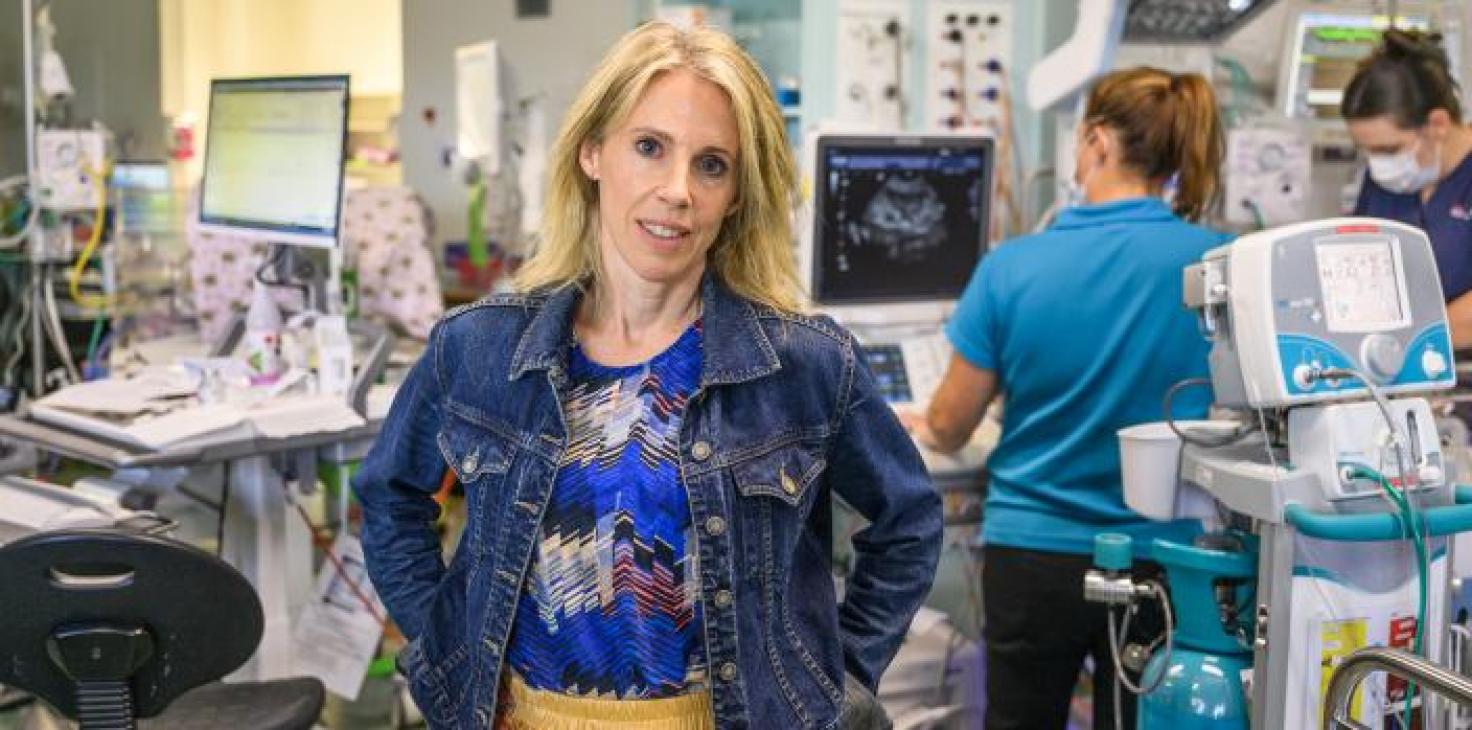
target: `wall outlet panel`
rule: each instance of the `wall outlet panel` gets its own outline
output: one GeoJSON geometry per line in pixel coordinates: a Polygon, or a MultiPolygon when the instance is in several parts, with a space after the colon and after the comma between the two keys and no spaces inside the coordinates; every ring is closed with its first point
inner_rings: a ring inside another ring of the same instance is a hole
{"type": "Polygon", "coordinates": [[[1014,11],[1011,3],[990,1],[934,0],[926,4],[927,10],[924,69],[925,91],[924,127],[945,130],[973,129],[1000,134],[1003,117],[1002,95],[1007,93],[1013,62],[1014,11]]]}
{"type": "Polygon", "coordinates": [[[910,9],[908,0],[843,0],[839,5],[837,42],[835,46],[836,95],[835,116],[838,121],[862,124],[884,130],[900,130],[905,128],[909,109],[917,100],[917,95],[908,86],[914,30],[910,23],[910,9]]]}

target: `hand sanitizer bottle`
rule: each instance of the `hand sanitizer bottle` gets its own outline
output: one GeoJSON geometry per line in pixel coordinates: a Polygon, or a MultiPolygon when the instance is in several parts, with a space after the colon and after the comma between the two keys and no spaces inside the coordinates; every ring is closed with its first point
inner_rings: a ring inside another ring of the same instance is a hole
{"type": "Polygon", "coordinates": [[[280,343],[282,320],[280,311],[272,300],[267,286],[256,281],[253,288],[252,301],[246,315],[244,340],[245,350],[245,359],[250,370],[253,384],[267,384],[274,381],[281,374],[280,343]]]}

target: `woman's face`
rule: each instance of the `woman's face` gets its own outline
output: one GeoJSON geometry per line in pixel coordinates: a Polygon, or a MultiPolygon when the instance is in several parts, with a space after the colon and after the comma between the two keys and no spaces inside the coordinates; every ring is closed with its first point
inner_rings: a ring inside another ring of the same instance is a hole
{"type": "Polygon", "coordinates": [[[1365,155],[1376,156],[1403,155],[1413,149],[1418,165],[1432,165],[1438,145],[1445,139],[1450,118],[1444,110],[1434,109],[1426,120],[1425,127],[1407,129],[1396,125],[1389,115],[1374,116],[1364,119],[1349,119],[1350,139],[1365,155]]]}
{"type": "Polygon", "coordinates": [[[598,183],[599,242],[606,275],[615,287],[634,278],[648,283],[673,284],[698,279],[704,271],[707,254],[726,216],[736,209],[739,135],[730,100],[720,87],[689,70],[677,69],[656,75],[623,123],[608,130],[602,140],[585,144],[579,154],[583,172],[598,183]]]}

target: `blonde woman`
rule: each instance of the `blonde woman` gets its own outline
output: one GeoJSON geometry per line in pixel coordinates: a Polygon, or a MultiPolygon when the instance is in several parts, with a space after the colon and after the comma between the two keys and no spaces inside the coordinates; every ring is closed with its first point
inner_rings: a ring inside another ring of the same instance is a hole
{"type": "Polygon", "coordinates": [[[434,727],[563,728],[863,728],[888,726],[872,694],[931,583],[941,541],[940,502],[907,435],[880,396],[849,335],[828,319],[802,313],[789,240],[795,172],[771,90],[753,61],[720,32],[650,24],[630,33],[612,48],[572,106],[552,151],[541,247],[519,273],[517,295],[493,297],[450,313],[435,328],[425,355],[402,387],[380,437],[354,484],[364,507],[363,540],[373,584],[411,642],[400,659],[414,695],[434,727]],[[446,567],[430,526],[438,511],[431,498],[447,465],[466,488],[469,527],[446,567]],[[872,522],[854,540],[858,561],[840,602],[832,581],[830,507],[835,492],[872,522]]]}

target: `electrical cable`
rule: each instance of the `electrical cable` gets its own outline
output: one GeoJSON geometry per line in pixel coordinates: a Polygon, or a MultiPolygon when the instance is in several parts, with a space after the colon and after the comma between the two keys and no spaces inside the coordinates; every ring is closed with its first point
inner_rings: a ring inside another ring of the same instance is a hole
{"type": "Polygon", "coordinates": [[[89,367],[96,366],[96,356],[101,338],[104,322],[104,318],[99,316],[94,318],[93,328],[92,326],[84,361],[89,367]]]}
{"type": "Polygon", "coordinates": [[[1266,221],[1261,211],[1261,207],[1252,199],[1244,199],[1242,203],[1249,211],[1252,214],[1256,231],[1260,231],[1266,229],[1266,221]]]}
{"type": "Polygon", "coordinates": [[[1111,660],[1114,671],[1113,687],[1115,724],[1117,730],[1123,730],[1121,685],[1136,696],[1148,694],[1158,689],[1168,674],[1174,647],[1174,617],[1168,594],[1158,581],[1151,580],[1147,582],[1152,594],[1161,604],[1166,624],[1164,636],[1165,648],[1159,667],[1153,678],[1147,682],[1143,672],[1148,671],[1148,664],[1142,671],[1141,684],[1137,685],[1126,676],[1120,655],[1122,641],[1127,641],[1132,607],[1126,609],[1121,625],[1117,629],[1113,612],[1109,612],[1106,617],[1111,660]]]}
{"type": "MultiPolygon", "coordinates": [[[[1416,631],[1413,641],[1413,653],[1422,656],[1426,616],[1429,602],[1429,562],[1427,556],[1426,536],[1419,523],[1418,517],[1407,496],[1396,488],[1383,474],[1367,467],[1355,467],[1350,473],[1351,478],[1368,478],[1376,481],[1389,501],[1397,508],[1397,515],[1402,526],[1402,535],[1411,541],[1416,555],[1418,578],[1418,598],[1416,620],[1416,631]]],[[[1405,714],[1404,727],[1411,727],[1412,700],[1415,690],[1415,682],[1408,682],[1405,700],[1405,714]]]]}
{"type": "Polygon", "coordinates": [[[311,306],[311,289],[300,281],[295,282],[278,278],[267,278],[266,272],[277,270],[284,259],[291,268],[287,275],[302,280],[311,280],[316,270],[309,260],[291,255],[289,248],[282,244],[272,244],[261,265],[256,270],[254,276],[255,281],[268,287],[292,289],[299,291],[304,305],[311,306]]]}
{"type": "Polygon", "coordinates": [[[62,363],[71,383],[81,382],[80,374],[73,359],[73,355],[66,339],[53,286],[48,277],[43,276],[41,284],[45,310],[43,319],[43,323],[51,336],[53,345],[61,359],[62,363]]]}
{"type": "Polygon", "coordinates": [[[232,466],[231,462],[225,462],[222,467],[222,478],[221,495],[219,499],[217,514],[217,529],[216,533],[217,541],[217,557],[223,557],[225,528],[232,487],[230,470],[232,466]]]}
{"type": "MultiPolygon", "coordinates": [[[[1381,473],[1366,466],[1355,467],[1350,473],[1376,480],[1385,495],[1397,509],[1405,527],[1409,529],[1409,536],[1414,548],[1419,583],[1416,630],[1413,642],[1413,652],[1424,657],[1423,647],[1429,588],[1429,554],[1419,511],[1404,492],[1418,482],[1418,475],[1407,469],[1404,451],[1407,445],[1390,410],[1388,399],[1376,384],[1359,370],[1348,368],[1327,368],[1311,374],[1313,380],[1351,378],[1361,382],[1372,396],[1388,428],[1402,486],[1399,490],[1381,473]]],[[[1415,689],[1414,682],[1408,682],[1405,703],[1405,727],[1411,727],[1412,701],[1415,689]]]]}
{"type": "MultiPolygon", "coordinates": [[[[25,351],[25,331],[31,316],[31,300],[33,295],[27,283],[27,277],[21,276],[16,286],[18,309],[9,350],[10,354],[0,372],[4,378],[5,386],[16,386],[15,374],[25,351]]],[[[0,342],[3,342],[4,331],[0,329],[0,342]]]]}
{"type": "MultiPolygon", "coordinates": [[[[21,298],[24,294],[22,287],[11,278],[12,268],[0,263],[0,352],[10,352],[3,347],[7,335],[13,328],[12,321],[20,310],[21,298]]],[[[12,358],[17,357],[19,353],[12,353],[4,358],[0,358],[0,387],[8,387],[13,385],[13,372],[4,364],[12,358]]]]}
{"type": "Polygon", "coordinates": [[[99,168],[86,166],[86,173],[97,181],[96,205],[89,238],[75,262],[68,276],[69,293],[73,301],[83,308],[94,309],[105,309],[110,303],[110,297],[85,295],[80,288],[81,277],[101,241],[103,230],[106,224],[107,174],[111,166],[105,159],[99,168]]]}
{"type": "Polygon", "coordinates": [[[1202,437],[1180,429],[1173,418],[1173,402],[1177,392],[1192,386],[1211,385],[1210,378],[1186,378],[1174,384],[1167,389],[1163,399],[1164,420],[1172,432],[1183,442],[1205,448],[1217,448],[1230,445],[1239,441],[1256,430],[1246,426],[1240,426],[1230,433],[1213,438],[1202,437]]]}
{"type": "MultiPolygon", "coordinates": [[[[1174,616],[1167,593],[1159,582],[1152,580],[1147,582],[1152,594],[1161,603],[1166,623],[1165,654],[1160,669],[1151,680],[1146,682],[1142,672],[1141,684],[1137,685],[1124,676],[1122,663],[1117,652],[1111,652],[1111,658],[1114,664],[1117,679],[1132,693],[1138,695],[1147,694],[1156,690],[1166,677],[1169,663],[1173,650],[1174,616]]],[[[1117,628],[1111,614],[1108,628],[1111,645],[1118,647],[1120,635],[1126,640],[1131,614],[1127,611],[1121,626],[1117,628]]]]}
{"type": "Polygon", "coordinates": [[[344,582],[369,614],[386,632],[390,631],[390,626],[386,617],[382,615],[374,603],[356,580],[349,575],[347,569],[317,526],[313,522],[303,506],[292,494],[290,485],[283,479],[281,483],[288,502],[292,505],[307,529],[312,543],[329,561],[338,578],[344,582]]]}

